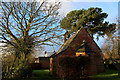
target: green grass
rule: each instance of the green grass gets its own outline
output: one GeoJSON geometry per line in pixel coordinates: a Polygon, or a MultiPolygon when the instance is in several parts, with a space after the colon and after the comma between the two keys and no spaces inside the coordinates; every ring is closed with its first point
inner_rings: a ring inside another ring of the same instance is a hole
{"type": "Polygon", "coordinates": [[[57,79],[56,79],[53,77],[49,75],[49,70],[33,70],[33,75],[31,77],[22,79],[18,78],[14,79],[6,79],[9,80],[59,80],[57,79]]]}
{"type": "Polygon", "coordinates": [[[118,72],[115,70],[107,70],[103,73],[101,73],[91,76],[93,78],[90,80],[120,80],[120,77],[118,77],[118,72]]]}
{"type": "MultiPolygon", "coordinates": [[[[90,76],[90,79],[86,79],[89,80],[120,80],[120,77],[118,77],[118,74],[116,70],[107,70],[103,73],[102,73],[90,76]]],[[[33,70],[33,76],[31,78],[19,79],[22,80],[59,80],[57,79],[56,79],[50,76],[49,74],[49,70],[33,70]]],[[[17,80],[19,80],[18,78],[17,80]]],[[[13,80],[13,79],[12,78],[12,80],[13,80]]],[[[16,79],[15,78],[15,80],[16,80],[16,79]]]]}
{"type": "Polygon", "coordinates": [[[49,70],[33,70],[33,76],[31,78],[27,79],[21,79],[24,80],[58,80],[49,75],[49,70]]]}
{"type": "MultiPolygon", "coordinates": [[[[91,76],[91,79],[88,80],[120,80],[120,78],[118,76],[118,72],[115,70],[107,70],[103,73],[101,73],[91,76]]],[[[33,72],[34,76],[28,80],[56,80],[58,79],[52,78],[49,74],[49,70],[34,70],[33,72]]]]}
{"type": "Polygon", "coordinates": [[[35,80],[39,80],[37,79],[42,80],[58,80],[54,78],[49,75],[49,70],[34,70],[33,73],[33,78],[38,78],[35,80]]]}

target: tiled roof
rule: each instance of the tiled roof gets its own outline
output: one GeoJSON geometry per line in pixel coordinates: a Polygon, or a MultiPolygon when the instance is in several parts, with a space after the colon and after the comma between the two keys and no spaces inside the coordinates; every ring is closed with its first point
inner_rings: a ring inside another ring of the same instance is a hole
{"type": "Polygon", "coordinates": [[[63,51],[68,48],[69,45],[74,39],[79,32],[81,30],[78,30],[75,34],[68,39],[61,47],[56,54],[57,54],[63,51]]]}
{"type": "Polygon", "coordinates": [[[68,39],[61,47],[57,52],[57,53],[54,54],[49,57],[52,57],[67,49],[70,44],[74,39],[80,31],[81,29],[78,30],[78,31],[69,38],[68,39]]]}
{"type": "Polygon", "coordinates": [[[53,52],[47,52],[47,57],[49,57],[55,53],[53,52]]]}
{"type": "MultiPolygon", "coordinates": [[[[61,47],[56,54],[52,55],[51,57],[55,56],[64,51],[65,51],[72,42],[73,40],[74,42],[74,40],[78,34],[82,29],[83,28],[80,29],[73,35],[69,38],[68,39],[61,47]]],[[[78,47],[79,51],[81,51],[92,52],[93,50],[88,46],[87,42],[83,43],[85,44],[81,43],[79,49],[78,47]],[[83,48],[82,46],[83,44],[83,48]],[[81,47],[81,48],[80,49],[80,47],[81,47]]],[[[100,50],[99,46],[97,45],[93,39],[92,40],[98,48],[100,50]]],[[[89,36],[91,37],[90,34],[89,36]]]]}

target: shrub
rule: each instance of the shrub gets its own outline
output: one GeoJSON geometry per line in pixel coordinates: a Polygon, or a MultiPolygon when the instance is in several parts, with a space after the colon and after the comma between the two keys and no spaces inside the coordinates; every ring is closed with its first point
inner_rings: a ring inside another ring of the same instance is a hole
{"type": "Polygon", "coordinates": [[[21,69],[19,73],[19,77],[22,78],[27,77],[31,77],[32,75],[32,70],[31,66],[29,66],[27,65],[26,67],[22,68],[21,69]]]}
{"type": "Polygon", "coordinates": [[[14,78],[18,78],[19,76],[19,78],[30,77],[32,74],[32,69],[29,63],[29,62],[28,58],[24,59],[26,58],[17,58],[19,57],[15,58],[15,55],[11,54],[12,55],[8,55],[4,57],[3,56],[2,62],[3,66],[2,64],[2,79],[14,78]]]}
{"type": "Polygon", "coordinates": [[[79,80],[86,77],[87,75],[87,66],[86,66],[89,62],[89,58],[84,56],[76,57],[71,57],[65,56],[67,57],[60,57],[56,59],[53,65],[54,65],[54,69],[53,67],[54,71],[53,69],[54,73],[53,74],[58,77],[62,79],[69,80],[79,80]]]}

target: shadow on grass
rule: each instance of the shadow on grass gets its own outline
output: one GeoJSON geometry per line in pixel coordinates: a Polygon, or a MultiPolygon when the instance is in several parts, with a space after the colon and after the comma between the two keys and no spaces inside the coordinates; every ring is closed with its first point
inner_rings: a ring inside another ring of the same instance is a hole
{"type": "Polygon", "coordinates": [[[59,80],[49,75],[49,70],[34,70],[33,72],[33,76],[31,78],[27,79],[21,79],[24,80],[59,80]]]}
{"type": "Polygon", "coordinates": [[[120,80],[120,76],[119,78],[118,73],[116,70],[107,70],[103,73],[102,73],[91,76],[91,79],[88,80],[120,80]]]}
{"type": "Polygon", "coordinates": [[[2,79],[5,80],[59,80],[55,78],[50,76],[49,74],[49,70],[33,70],[33,75],[32,76],[27,78],[24,78],[20,79],[22,78],[10,79],[2,79]]]}
{"type": "MultiPolygon", "coordinates": [[[[90,78],[88,79],[82,79],[85,80],[120,80],[120,77],[118,77],[118,72],[114,70],[107,70],[103,73],[102,73],[90,76],[90,78]]],[[[49,70],[34,70],[33,72],[33,76],[29,77],[31,78],[19,79],[4,79],[7,80],[60,80],[53,77],[52,78],[49,74],[49,70]]]]}

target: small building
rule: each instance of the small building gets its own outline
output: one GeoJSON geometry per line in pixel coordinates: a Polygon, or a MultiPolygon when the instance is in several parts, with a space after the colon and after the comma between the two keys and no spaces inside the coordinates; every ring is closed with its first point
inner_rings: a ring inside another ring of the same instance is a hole
{"type": "Polygon", "coordinates": [[[35,70],[35,68],[38,69],[49,69],[50,67],[50,56],[54,54],[55,52],[56,51],[50,52],[45,51],[44,54],[45,55],[34,59],[34,63],[33,61],[32,66],[35,70]]]}
{"type": "MultiPolygon", "coordinates": [[[[60,59],[58,58],[60,57],[64,56],[62,57],[69,56],[74,57],[74,56],[76,57],[81,55],[82,56],[88,56],[90,59],[90,64],[88,66],[88,74],[94,74],[102,72],[104,72],[104,66],[103,62],[102,58],[103,59],[101,55],[102,53],[101,49],[99,47],[91,37],[85,28],[82,28],[75,33],[75,34],[70,37],[68,37],[68,39],[63,39],[67,41],[63,41],[65,42],[58,51],[57,53],[52,55],[50,59],[50,74],[52,75],[54,70],[55,73],[55,68],[53,67],[58,65],[53,65],[54,62],[58,60],[56,59],[60,59]]],[[[66,38],[66,36],[64,37],[66,38]]]]}

